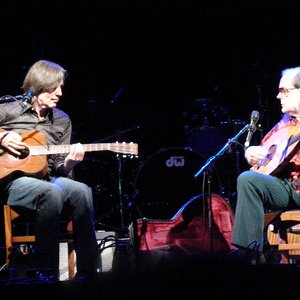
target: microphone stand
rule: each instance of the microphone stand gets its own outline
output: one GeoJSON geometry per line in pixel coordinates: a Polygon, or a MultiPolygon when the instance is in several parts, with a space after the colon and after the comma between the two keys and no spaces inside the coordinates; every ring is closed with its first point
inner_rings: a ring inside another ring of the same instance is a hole
{"type": "Polygon", "coordinates": [[[124,205],[122,187],[122,158],[121,154],[118,154],[117,156],[118,168],[118,193],[119,203],[120,221],[120,225],[121,233],[122,237],[126,236],[127,232],[127,227],[125,226],[124,211],[124,205]]]}
{"type": "Polygon", "coordinates": [[[224,154],[225,151],[229,148],[231,143],[234,142],[244,133],[251,127],[251,124],[246,124],[232,139],[228,139],[227,143],[214,155],[209,158],[205,164],[194,176],[194,178],[196,178],[204,172],[206,172],[208,180],[207,179],[208,187],[208,216],[209,236],[210,248],[210,252],[213,253],[213,238],[212,217],[212,193],[211,189],[212,183],[211,169],[210,166],[219,156],[224,154]]]}
{"type": "MultiPolygon", "coordinates": [[[[128,232],[128,228],[125,224],[124,209],[125,209],[123,193],[122,189],[123,185],[122,178],[123,173],[122,169],[123,163],[123,155],[121,154],[116,154],[118,173],[118,183],[117,181],[118,189],[117,187],[118,193],[119,206],[120,220],[120,237],[126,237],[128,232]]],[[[117,131],[112,135],[99,140],[94,141],[93,143],[97,143],[105,141],[110,140],[113,138],[120,142],[123,135],[126,133],[139,129],[139,125],[137,125],[123,131],[117,131]]]]}
{"type": "Polygon", "coordinates": [[[0,97],[0,103],[3,102],[11,102],[15,101],[20,100],[23,98],[23,95],[18,95],[14,96],[10,95],[7,95],[0,97]]]}

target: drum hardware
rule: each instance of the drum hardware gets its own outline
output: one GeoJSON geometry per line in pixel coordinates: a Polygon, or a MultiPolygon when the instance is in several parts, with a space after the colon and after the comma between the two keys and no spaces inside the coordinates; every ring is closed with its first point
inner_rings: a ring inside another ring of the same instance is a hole
{"type": "Polygon", "coordinates": [[[212,226],[213,222],[212,209],[212,190],[211,192],[212,179],[213,177],[211,171],[211,167],[216,159],[220,156],[224,154],[226,150],[230,148],[232,143],[238,143],[237,139],[250,128],[251,124],[246,124],[232,139],[228,139],[227,143],[214,155],[210,157],[207,161],[201,168],[194,176],[196,178],[200,175],[204,173],[204,179],[206,176],[207,180],[208,192],[208,224],[209,228],[210,248],[212,254],[214,250],[213,247],[213,230],[212,226]]]}
{"type": "Polygon", "coordinates": [[[182,116],[185,123],[185,128],[198,128],[203,126],[207,126],[214,127],[220,124],[220,122],[228,119],[228,108],[223,105],[221,105],[212,99],[208,98],[199,98],[201,99],[196,99],[189,103],[182,113],[182,116]]]}

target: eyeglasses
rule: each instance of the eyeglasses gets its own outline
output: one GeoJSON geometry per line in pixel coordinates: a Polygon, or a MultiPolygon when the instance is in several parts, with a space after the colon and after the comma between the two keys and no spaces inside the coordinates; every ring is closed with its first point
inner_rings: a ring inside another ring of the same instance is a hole
{"type": "Polygon", "coordinates": [[[298,90],[300,88],[279,88],[278,92],[283,95],[286,96],[288,95],[290,91],[294,90],[298,90]]]}

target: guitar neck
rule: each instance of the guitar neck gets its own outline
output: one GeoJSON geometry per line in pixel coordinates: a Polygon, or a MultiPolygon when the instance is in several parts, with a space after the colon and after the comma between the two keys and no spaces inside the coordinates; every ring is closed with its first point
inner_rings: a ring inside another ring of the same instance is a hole
{"type": "MultiPolygon", "coordinates": [[[[94,143],[92,144],[83,144],[84,150],[85,152],[102,151],[111,151],[113,152],[126,154],[137,155],[137,144],[131,143],[94,143]]],[[[71,145],[65,145],[51,145],[33,146],[29,146],[30,151],[30,155],[40,155],[61,154],[70,153],[70,151],[71,145]]]]}

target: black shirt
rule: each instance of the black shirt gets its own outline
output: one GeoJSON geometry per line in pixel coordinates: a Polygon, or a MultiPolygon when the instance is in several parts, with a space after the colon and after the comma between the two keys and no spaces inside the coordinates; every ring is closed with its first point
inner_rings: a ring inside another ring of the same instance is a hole
{"type": "MultiPolygon", "coordinates": [[[[7,131],[12,130],[20,134],[32,130],[38,130],[44,134],[48,145],[55,145],[70,144],[71,140],[71,133],[72,127],[70,117],[64,112],[56,108],[51,108],[45,118],[39,119],[38,115],[30,104],[26,104],[21,100],[16,100],[18,101],[0,103],[0,128],[1,128],[7,131]]],[[[61,175],[68,175],[59,173],[58,167],[64,160],[67,154],[53,154],[48,156],[48,176],[61,175]]]]}

